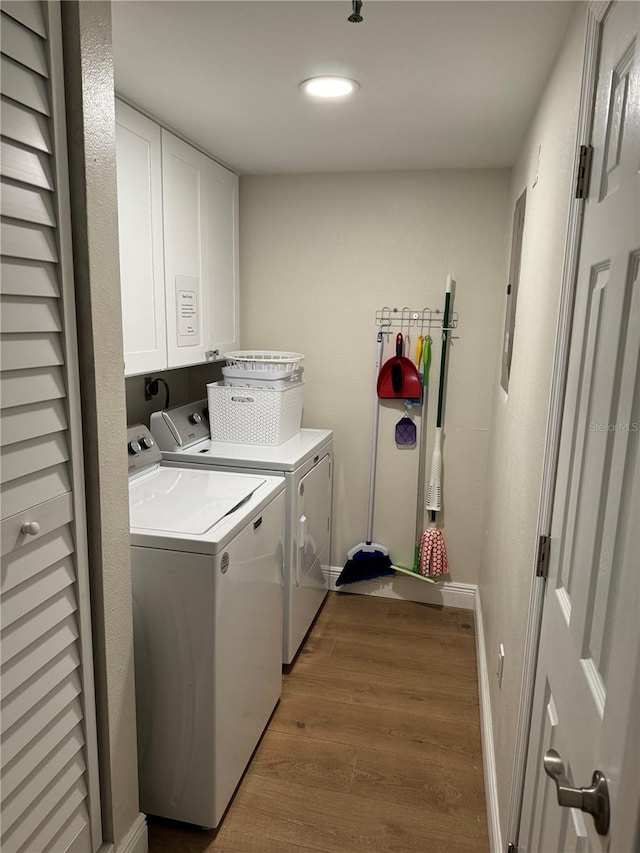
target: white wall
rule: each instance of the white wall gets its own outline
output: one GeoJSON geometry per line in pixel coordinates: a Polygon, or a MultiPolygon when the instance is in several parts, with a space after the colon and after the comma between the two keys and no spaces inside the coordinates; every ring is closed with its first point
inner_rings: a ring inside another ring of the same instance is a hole
{"type": "MultiPolygon", "coordinates": [[[[240,230],[241,234],[242,347],[293,350],[305,353],[305,400],[303,425],[335,430],[336,455],[332,565],[343,566],[347,550],[365,536],[375,351],[375,311],[383,306],[443,307],[446,274],[452,272],[458,281],[454,307],[459,313],[459,328],[450,354],[444,452],[444,512],[442,516],[454,582],[478,582],[494,364],[500,336],[509,173],[501,170],[253,176],[241,178],[240,230]]],[[[413,564],[418,451],[396,449],[393,428],[403,413],[400,402],[385,402],[381,415],[374,538],[388,547],[395,562],[413,564]]],[[[434,332],[428,454],[430,460],[436,404],[440,341],[434,332]]],[[[393,353],[393,339],[385,346],[385,358],[393,353]]]]}
{"type": "Polygon", "coordinates": [[[515,341],[508,396],[500,386],[500,363],[497,359],[492,387],[495,393],[491,430],[486,521],[480,581],[486,653],[491,675],[499,644],[504,642],[506,653],[501,690],[490,675],[490,689],[499,804],[503,837],[505,832],[512,781],[511,777],[523,663],[523,652],[536,545],[535,538],[556,327],[569,206],[573,188],[573,165],[585,27],[586,3],[579,6],[514,168],[510,191],[510,215],[517,199],[526,188],[527,196],[520,282],[515,329],[515,341]]]}

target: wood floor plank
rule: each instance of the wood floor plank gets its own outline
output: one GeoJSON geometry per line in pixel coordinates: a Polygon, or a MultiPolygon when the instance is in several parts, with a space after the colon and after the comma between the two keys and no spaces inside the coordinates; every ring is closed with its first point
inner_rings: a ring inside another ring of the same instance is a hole
{"type": "Polygon", "coordinates": [[[474,616],[471,610],[393,599],[387,599],[340,592],[329,597],[317,622],[329,621],[348,628],[350,625],[379,626],[383,624],[392,631],[401,629],[406,635],[435,634],[441,636],[450,633],[458,634],[464,632],[473,635],[474,616]]]}
{"type": "Polygon", "coordinates": [[[312,787],[317,787],[346,792],[350,789],[355,769],[357,752],[357,747],[347,747],[343,744],[311,738],[296,737],[270,728],[265,735],[257,752],[253,759],[248,772],[255,775],[295,782],[312,787]]]}
{"type": "Polygon", "coordinates": [[[482,763],[477,760],[462,775],[456,763],[439,762],[435,759],[368,749],[359,749],[355,768],[349,792],[373,800],[382,800],[428,810],[444,818],[452,818],[472,827],[479,827],[484,831],[485,802],[482,784],[482,763]]]}
{"type": "Polygon", "coordinates": [[[293,844],[306,845],[331,853],[423,853],[449,853],[453,850],[478,853],[478,840],[457,831],[453,837],[449,826],[443,826],[440,819],[432,815],[425,809],[418,811],[412,807],[317,788],[309,795],[311,788],[278,780],[247,777],[236,799],[236,817],[243,819],[265,837],[293,844]],[[281,807],[282,803],[288,804],[286,810],[281,807]]]}
{"type": "Polygon", "coordinates": [[[318,621],[340,624],[342,630],[358,625],[365,627],[384,627],[392,633],[398,631],[403,633],[407,636],[460,634],[464,633],[473,636],[473,611],[456,608],[446,608],[434,605],[390,599],[385,599],[339,593],[335,605],[331,599],[323,610],[318,621]]]}
{"type": "Polygon", "coordinates": [[[296,663],[292,676],[283,681],[283,693],[314,699],[318,699],[375,708],[384,708],[401,713],[420,713],[422,709],[431,718],[445,719],[454,725],[457,720],[477,719],[479,711],[476,680],[466,684],[464,688],[456,680],[454,697],[452,693],[452,680],[450,674],[433,674],[418,678],[401,671],[390,672],[382,679],[372,679],[367,670],[347,670],[335,668],[330,665],[309,664],[301,660],[296,663]]]}
{"type": "Polygon", "coordinates": [[[384,750],[395,753],[432,757],[442,762],[448,757],[458,763],[461,769],[468,767],[471,755],[478,755],[480,750],[479,728],[476,722],[453,725],[446,721],[426,718],[422,713],[401,714],[391,710],[362,707],[321,700],[310,701],[297,696],[288,694],[283,696],[270,724],[272,730],[346,744],[384,750]]]}
{"type": "MultiPolygon", "coordinates": [[[[302,846],[256,834],[255,831],[244,828],[240,828],[236,830],[221,831],[217,837],[206,850],[206,853],[325,853],[325,851],[308,846],[302,846]]],[[[243,816],[239,815],[237,823],[244,824],[243,816]]],[[[174,848],[173,853],[181,853],[181,848],[174,848]]]]}
{"type": "Polygon", "coordinates": [[[448,675],[453,681],[453,675],[472,685],[477,682],[475,651],[466,641],[453,646],[434,643],[427,645],[404,646],[401,639],[393,638],[383,639],[384,635],[378,635],[375,639],[371,637],[366,639],[340,638],[336,640],[329,659],[331,666],[338,668],[360,670],[364,668],[374,677],[384,677],[400,670],[406,670],[421,673],[426,677],[432,674],[448,675]]]}

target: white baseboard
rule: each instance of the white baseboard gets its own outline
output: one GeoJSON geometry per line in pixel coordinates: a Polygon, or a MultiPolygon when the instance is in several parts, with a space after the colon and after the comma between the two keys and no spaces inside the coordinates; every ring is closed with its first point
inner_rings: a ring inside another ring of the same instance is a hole
{"type": "Polygon", "coordinates": [[[475,604],[474,611],[480,710],[480,715],[484,778],[489,840],[489,846],[491,853],[503,853],[499,813],[496,770],[489,682],[489,674],[486,655],[482,611],[479,590],[475,597],[475,604]]]}
{"type": "Polygon", "coordinates": [[[473,584],[443,582],[435,585],[400,573],[382,578],[345,585],[336,588],[335,582],[342,571],[342,567],[325,567],[328,579],[329,589],[335,591],[376,596],[473,610],[477,586],[473,584]]]}
{"type": "Polygon", "coordinates": [[[148,853],[148,838],[146,818],[145,814],[139,813],[127,832],[120,842],[115,846],[114,853],[148,853]]]}

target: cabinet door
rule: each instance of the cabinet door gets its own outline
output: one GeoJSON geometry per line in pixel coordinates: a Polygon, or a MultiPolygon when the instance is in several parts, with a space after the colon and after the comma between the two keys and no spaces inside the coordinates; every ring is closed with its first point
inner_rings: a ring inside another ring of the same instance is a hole
{"type": "Polygon", "coordinates": [[[206,348],[204,318],[208,307],[203,300],[206,282],[209,273],[206,246],[209,214],[207,201],[210,194],[208,168],[209,158],[163,129],[162,134],[164,240],[165,254],[165,286],[167,317],[167,356],[169,369],[205,361],[206,348]]]}
{"type": "Polygon", "coordinates": [[[162,215],[161,136],[160,126],[121,102],[116,101],[116,126],[118,205],[125,375],[161,370],[167,367],[162,215]]]}
{"type": "Polygon", "coordinates": [[[205,340],[208,351],[217,352],[221,358],[225,352],[238,349],[239,345],[238,237],[238,176],[212,161],[208,163],[208,202],[207,206],[208,230],[206,245],[208,256],[208,268],[209,276],[205,290],[207,305],[205,320],[205,340]]]}

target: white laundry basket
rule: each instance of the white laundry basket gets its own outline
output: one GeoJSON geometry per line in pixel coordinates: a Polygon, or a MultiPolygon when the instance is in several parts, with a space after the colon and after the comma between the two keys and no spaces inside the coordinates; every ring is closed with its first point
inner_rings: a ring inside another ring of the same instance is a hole
{"type": "Polygon", "coordinates": [[[282,389],[260,388],[245,388],[231,387],[219,382],[207,384],[207,392],[211,440],[218,441],[240,443],[275,445],[282,444],[298,432],[301,426],[304,382],[299,382],[282,389]]]}
{"type": "Polygon", "coordinates": [[[258,370],[250,372],[230,367],[223,367],[222,371],[225,386],[242,387],[253,387],[265,389],[284,389],[302,381],[304,368],[299,368],[288,374],[280,378],[271,371],[264,371],[258,370]]]}
{"type": "Polygon", "coordinates": [[[260,350],[248,351],[237,351],[225,353],[225,358],[227,362],[227,368],[232,368],[235,374],[242,373],[249,375],[255,375],[255,377],[276,379],[283,378],[300,368],[304,358],[303,354],[295,352],[260,350]]]}

